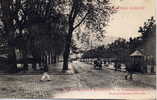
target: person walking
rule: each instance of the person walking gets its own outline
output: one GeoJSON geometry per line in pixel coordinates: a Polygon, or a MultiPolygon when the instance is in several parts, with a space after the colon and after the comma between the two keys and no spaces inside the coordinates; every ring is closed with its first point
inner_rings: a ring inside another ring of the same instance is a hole
{"type": "Polygon", "coordinates": [[[118,69],[118,64],[116,60],[114,66],[115,69],[113,70],[117,71],[118,69]]]}
{"type": "Polygon", "coordinates": [[[127,74],[125,76],[126,81],[129,77],[130,80],[133,80],[133,76],[134,70],[135,65],[133,64],[130,64],[126,65],[126,70],[127,74]]]}
{"type": "Polygon", "coordinates": [[[40,81],[51,81],[50,77],[47,72],[44,72],[42,76],[40,81]]]}
{"type": "Polygon", "coordinates": [[[94,60],[94,69],[98,68],[97,67],[97,63],[98,64],[97,60],[94,60]]]}
{"type": "Polygon", "coordinates": [[[99,65],[97,66],[99,66],[99,70],[102,70],[102,62],[100,58],[98,61],[99,65]]]}
{"type": "Polygon", "coordinates": [[[44,69],[43,67],[44,72],[40,80],[41,81],[51,81],[50,77],[48,73],[48,66],[46,61],[44,61],[44,69]]]}

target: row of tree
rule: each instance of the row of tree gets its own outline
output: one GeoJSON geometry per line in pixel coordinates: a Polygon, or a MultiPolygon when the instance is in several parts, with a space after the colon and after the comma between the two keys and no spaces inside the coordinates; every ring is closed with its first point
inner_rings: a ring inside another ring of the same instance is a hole
{"type": "Polygon", "coordinates": [[[124,39],[120,38],[116,40],[112,43],[107,45],[108,46],[102,46],[98,47],[95,49],[90,50],[84,53],[85,54],[81,57],[84,58],[95,58],[99,57],[104,58],[118,58],[122,61],[126,61],[129,57],[130,54],[136,50],[140,50],[142,52],[147,56],[153,56],[154,62],[155,60],[155,52],[156,48],[155,44],[156,38],[156,24],[154,18],[155,17],[152,17],[145,22],[143,26],[139,27],[139,31],[141,34],[141,36],[134,38],[130,38],[128,41],[124,39]]]}
{"type": "MultiPolygon", "coordinates": [[[[112,14],[115,12],[111,4],[110,5],[110,0],[0,0],[0,19],[3,24],[1,28],[1,37],[7,41],[8,49],[8,59],[11,66],[11,70],[14,71],[16,70],[16,49],[18,48],[22,54],[23,58],[25,61],[29,54],[33,55],[36,58],[43,58],[40,56],[45,56],[54,54],[54,56],[61,54],[63,51],[63,60],[64,58],[63,70],[68,70],[68,60],[72,43],[72,38],[75,31],[83,22],[87,28],[92,29],[97,32],[100,37],[103,32],[103,28],[102,27],[106,26],[110,16],[112,14]]],[[[24,64],[25,67],[27,64],[24,60],[24,64]]]]}
{"type": "Polygon", "coordinates": [[[1,20],[3,24],[1,28],[2,32],[1,33],[2,38],[6,40],[8,45],[8,61],[11,67],[10,71],[16,72],[17,69],[16,64],[17,63],[16,58],[16,49],[18,49],[22,55],[25,70],[26,69],[28,69],[25,67],[28,67],[27,62],[28,55],[32,55],[35,61],[35,59],[45,58],[44,57],[44,56],[53,55],[55,60],[56,58],[55,56],[60,55],[64,48],[64,35],[66,35],[65,26],[67,25],[64,25],[66,21],[65,20],[65,16],[50,10],[53,5],[51,7],[50,5],[50,1],[49,3],[44,1],[34,0],[30,1],[18,0],[10,0],[4,1],[6,0],[1,0],[1,20]],[[64,26],[60,27],[61,23],[64,26]]]}

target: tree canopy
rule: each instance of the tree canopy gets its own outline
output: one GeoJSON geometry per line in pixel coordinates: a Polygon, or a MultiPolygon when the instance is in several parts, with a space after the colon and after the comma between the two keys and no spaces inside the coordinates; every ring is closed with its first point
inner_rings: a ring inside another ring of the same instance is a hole
{"type": "MultiPolygon", "coordinates": [[[[97,33],[96,36],[99,40],[102,36],[103,38],[104,28],[108,22],[110,17],[114,12],[113,7],[110,1],[111,0],[0,0],[1,19],[4,25],[5,35],[6,36],[8,41],[8,45],[10,49],[10,54],[13,56],[10,58],[15,58],[15,47],[19,46],[17,47],[21,48],[23,52],[24,50],[24,56],[28,51],[24,48],[34,47],[30,49],[34,49],[34,50],[38,48],[45,50],[50,51],[51,45],[56,46],[57,49],[55,53],[58,54],[58,51],[62,51],[63,49],[57,48],[60,44],[62,48],[64,43],[64,51],[63,57],[64,59],[63,70],[67,70],[68,68],[68,61],[71,45],[72,47],[72,42],[73,34],[79,34],[79,32],[74,32],[83,24],[88,29],[93,31],[93,33],[97,33]],[[65,42],[58,42],[54,40],[58,40],[63,41],[65,42]],[[20,44],[17,44],[16,40],[17,41],[21,41],[20,44]],[[56,23],[53,26],[52,23],[56,23]]],[[[86,34],[90,34],[92,33],[88,33],[86,34]]]]}
{"type": "Polygon", "coordinates": [[[144,53],[145,56],[152,56],[155,62],[155,57],[156,45],[155,47],[156,39],[156,33],[155,35],[156,29],[156,25],[155,21],[153,17],[152,17],[146,21],[143,26],[140,26],[138,31],[141,33],[141,36],[133,38],[131,38],[128,40],[127,40],[120,38],[116,40],[112,43],[107,46],[100,46],[94,49],[88,51],[83,54],[82,58],[94,58],[99,57],[103,58],[114,57],[122,60],[123,62],[128,60],[130,54],[136,50],[139,50],[144,53]]]}

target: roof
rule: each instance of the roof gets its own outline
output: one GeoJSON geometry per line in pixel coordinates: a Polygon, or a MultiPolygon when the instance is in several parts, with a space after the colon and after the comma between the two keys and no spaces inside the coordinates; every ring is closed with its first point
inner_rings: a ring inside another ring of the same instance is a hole
{"type": "Polygon", "coordinates": [[[134,51],[131,55],[130,53],[130,56],[145,56],[139,51],[138,50],[134,51]]]}

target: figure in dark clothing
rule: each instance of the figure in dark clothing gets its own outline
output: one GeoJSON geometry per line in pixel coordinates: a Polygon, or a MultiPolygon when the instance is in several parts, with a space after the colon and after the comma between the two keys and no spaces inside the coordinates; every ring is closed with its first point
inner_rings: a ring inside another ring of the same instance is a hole
{"type": "Polygon", "coordinates": [[[126,68],[127,74],[125,76],[126,81],[129,77],[130,80],[133,80],[133,76],[135,65],[136,64],[128,64],[127,66],[126,64],[126,68]]]}
{"type": "Polygon", "coordinates": [[[102,62],[98,57],[97,60],[94,61],[94,69],[97,69],[101,70],[102,68],[102,62]]]}
{"type": "Polygon", "coordinates": [[[117,67],[120,72],[121,70],[121,65],[122,64],[118,63],[117,67]]]}
{"type": "Polygon", "coordinates": [[[100,60],[98,61],[99,65],[97,66],[99,66],[99,70],[102,70],[102,61],[100,60]]]}
{"type": "Polygon", "coordinates": [[[94,63],[94,69],[96,69],[97,65],[97,60],[95,60],[94,63]]]}
{"type": "Polygon", "coordinates": [[[116,61],[115,63],[115,67],[114,65],[115,68],[115,71],[121,70],[121,64],[120,63],[116,61]]]}
{"type": "Polygon", "coordinates": [[[118,63],[116,61],[114,67],[115,67],[115,71],[119,70],[118,69],[118,63]]]}

